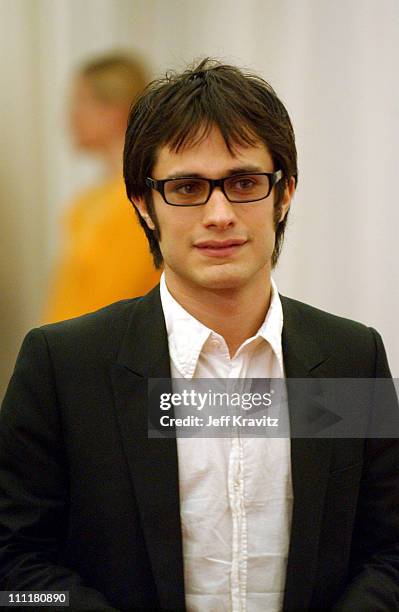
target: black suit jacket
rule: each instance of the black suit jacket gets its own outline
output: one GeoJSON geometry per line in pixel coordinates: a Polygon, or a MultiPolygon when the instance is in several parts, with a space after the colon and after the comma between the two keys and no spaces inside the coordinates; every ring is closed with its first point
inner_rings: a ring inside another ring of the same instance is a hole
{"type": "MultiPolygon", "coordinates": [[[[147,438],[147,377],[169,378],[170,370],[167,337],[158,288],[143,298],[120,302],[90,315],[34,330],[25,338],[0,416],[0,590],[70,590],[72,610],[185,610],[176,440],[147,438]]],[[[333,609],[342,612],[374,612],[399,610],[399,448],[397,440],[327,439],[291,439],[294,504],[284,604],[285,612],[333,609]]],[[[390,377],[382,341],[374,330],[320,311],[284,297],[283,353],[287,377],[390,377]]],[[[295,419],[294,401],[290,402],[291,417],[295,419]]]]}

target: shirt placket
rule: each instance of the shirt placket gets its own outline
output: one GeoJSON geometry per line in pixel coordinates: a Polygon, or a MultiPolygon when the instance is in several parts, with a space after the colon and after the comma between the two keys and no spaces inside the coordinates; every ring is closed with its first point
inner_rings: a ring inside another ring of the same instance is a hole
{"type": "MultiPolygon", "coordinates": [[[[246,612],[247,571],[247,560],[248,556],[247,545],[247,526],[245,505],[244,472],[244,449],[240,435],[239,428],[235,427],[233,433],[229,462],[228,486],[229,498],[232,520],[232,555],[231,578],[231,606],[232,612],[246,612]]],[[[238,378],[240,373],[242,357],[236,359],[233,363],[230,371],[229,378],[238,378]]],[[[239,384],[235,390],[241,394],[242,390],[239,384]]],[[[235,391],[230,387],[230,392],[235,391]]]]}

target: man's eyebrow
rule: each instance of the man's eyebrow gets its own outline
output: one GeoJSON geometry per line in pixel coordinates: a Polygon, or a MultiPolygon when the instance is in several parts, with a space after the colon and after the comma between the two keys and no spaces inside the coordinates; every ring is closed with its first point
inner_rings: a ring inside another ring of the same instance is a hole
{"type": "Polygon", "coordinates": [[[166,180],[173,179],[190,178],[205,178],[204,174],[194,172],[184,171],[177,171],[168,175],[163,179],[166,180]]]}
{"type": "MultiPolygon", "coordinates": [[[[227,177],[239,174],[257,173],[261,173],[266,171],[261,166],[255,165],[245,165],[241,166],[238,166],[231,168],[224,173],[222,177],[227,177]]],[[[183,171],[176,171],[170,174],[163,179],[165,180],[175,179],[192,178],[210,178],[201,173],[185,170],[183,171]]]]}
{"type": "Polygon", "coordinates": [[[264,168],[258,165],[247,165],[243,166],[238,166],[231,169],[227,172],[226,176],[230,176],[238,174],[256,173],[260,173],[265,172],[264,168]]]}

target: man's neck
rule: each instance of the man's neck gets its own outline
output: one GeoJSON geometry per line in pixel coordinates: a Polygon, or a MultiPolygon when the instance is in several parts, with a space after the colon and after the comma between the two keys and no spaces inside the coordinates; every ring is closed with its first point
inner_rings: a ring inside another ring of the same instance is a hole
{"type": "Polygon", "coordinates": [[[207,289],[189,286],[176,283],[173,276],[166,273],[165,278],[168,289],[177,302],[189,313],[207,327],[219,334],[224,338],[229,349],[230,357],[233,357],[240,345],[246,340],[256,334],[264,320],[270,304],[271,296],[271,285],[270,276],[265,275],[262,282],[254,283],[238,289],[222,290],[207,289]]]}

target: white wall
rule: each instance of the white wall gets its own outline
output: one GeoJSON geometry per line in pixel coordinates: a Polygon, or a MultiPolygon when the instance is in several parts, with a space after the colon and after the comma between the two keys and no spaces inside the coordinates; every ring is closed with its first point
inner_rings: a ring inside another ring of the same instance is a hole
{"type": "Polygon", "coordinates": [[[255,70],[269,80],[286,103],[295,125],[299,152],[300,181],[291,216],[284,252],[276,275],[282,292],[330,311],[371,324],[383,334],[394,375],[399,375],[398,319],[399,301],[397,228],[399,216],[395,186],[399,168],[396,151],[399,134],[399,87],[397,78],[399,53],[399,3],[395,0],[290,0],[204,1],[185,0],[0,0],[1,129],[2,137],[0,178],[2,239],[0,264],[2,335],[4,339],[0,377],[6,379],[23,333],[38,320],[43,289],[51,260],[57,247],[59,211],[70,195],[96,172],[96,167],[73,157],[63,125],[68,79],[74,66],[89,55],[115,47],[140,51],[157,73],[206,55],[217,56],[255,70]]]}
{"type": "Polygon", "coordinates": [[[32,25],[36,17],[34,4],[23,2],[19,0],[2,0],[0,20],[0,39],[1,43],[0,130],[1,137],[0,160],[0,219],[1,227],[0,254],[0,331],[1,335],[0,356],[0,383],[2,388],[8,377],[21,337],[38,316],[41,296],[44,286],[42,271],[45,256],[44,245],[47,238],[43,229],[47,216],[43,195],[43,184],[44,168],[42,164],[40,141],[40,99],[37,87],[37,60],[33,52],[36,42],[36,33],[32,25]]]}

